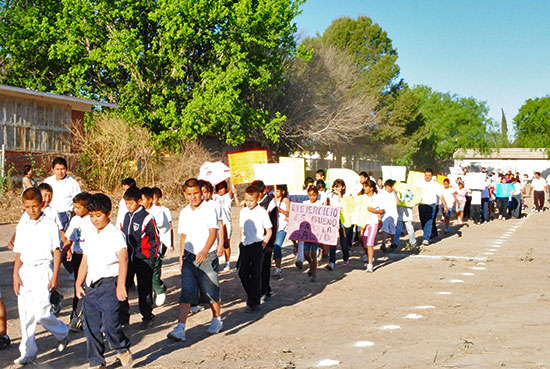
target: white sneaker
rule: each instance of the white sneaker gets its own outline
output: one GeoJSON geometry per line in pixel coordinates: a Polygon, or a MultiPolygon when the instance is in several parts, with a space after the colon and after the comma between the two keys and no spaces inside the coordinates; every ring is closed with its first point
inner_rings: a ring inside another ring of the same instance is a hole
{"type": "Polygon", "coordinates": [[[223,327],[223,323],[221,319],[213,318],[209,327],[207,331],[210,334],[215,334],[219,333],[222,329],[223,327]]]}
{"type": "Polygon", "coordinates": [[[423,246],[428,246],[430,244],[428,240],[423,240],[422,243],[423,246]]]}
{"type": "Polygon", "coordinates": [[[177,341],[186,341],[185,331],[185,327],[181,324],[178,323],[178,324],[172,331],[168,333],[167,337],[170,339],[177,341]]]}
{"type": "Polygon", "coordinates": [[[363,255],[362,260],[364,262],[368,262],[368,255],[363,255]]]}
{"type": "Polygon", "coordinates": [[[156,306],[160,306],[163,305],[166,299],[166,294],[164,293],[160,293],[162,294],[157,294],[156,298],[155,299],[155,304],[156,306]]]}
{"type": "Polygon", "coordinates": [[[373,266],[372,264],[368,264],[367,267],[366,271],[370,273],[374,272],[373,271],[373,266]]]}
{"type": "Polygon", "coordinates": [[[229,271],[231,269],[230,266],[230,262],[226,262],[225,267],[224,265],[223,271],[229,271]]]}
{"type": "Polygon", "coordinates": [[[190,311],[190,313],[195,314],[205,309],[204,306],[200,305],[195,305],[197,306],[191,306],[190,311]]]}
{"type": "Polygon", "coordinates": [[[61,353],[62,352],[64,351],[68,344],[68,336],[63,339],[59,341],[58,340],[57,347],[57,351],[61,353]]]}
{"type": "Polygon", "coordinates": [[[25,365],[30,364],[35,362],[36,358],[36,356],[22,356],[14,360],[14,364],[21,365],[25,365]]]}

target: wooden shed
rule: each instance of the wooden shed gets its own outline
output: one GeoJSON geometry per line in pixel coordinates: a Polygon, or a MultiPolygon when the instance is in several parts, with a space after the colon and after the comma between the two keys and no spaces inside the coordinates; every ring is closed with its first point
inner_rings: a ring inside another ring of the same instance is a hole
{"type": "Polygon", "coordinates": [[[82,129],[84,113],[91,111],[93,106],[98,106],[117,109],[119,105],[74,97],[36,91],[12,86],[0,85],[0,143],[4,148],[6,157],[17,169],[24,164],[19,163],[30,156],[38,159],[45,155],[61,155],[78,151],[71,133],[73,128],[82,129]]]}

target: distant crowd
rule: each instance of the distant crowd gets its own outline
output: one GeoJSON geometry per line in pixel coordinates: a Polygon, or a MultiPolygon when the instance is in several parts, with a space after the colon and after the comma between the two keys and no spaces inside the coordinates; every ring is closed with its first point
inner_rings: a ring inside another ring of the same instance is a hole
{"type": "MultiPolygon", "coordinates": [[[[78,182],[67,174],[67,161],[59,156],[52,163],[53,174],[38,186],[28,165],[24,170],[22,203],[24,211],[8,247],[14,251],[13,291],[17,297],[21,330],[20,357],[15,360],[16,365],[33,364],[38,351],[35,339],[36,323],[40,324],[57,339],[57,351],[64,352],[69,341],[69,332],[84,332],[90,367],[105,368],[105,338],[123,367],[132,366],[131,341],[123,331],[130,321],[128,290],[135,287],[138,294],[138,305],[142,320],[140,329],[149,329],[155,322],[154,307],[165,304],[167,290],[162,278],[162,264],[167,250],[176,250],[171,212],[164,206],[162,189],[154,187],[138,187],[134,179],[126,178],[120,183],[125,193],[120,201],[116,220],[112,223],[112,201],[106,194],[81,192],[78,182]],[[56,290],[61,265],[71,274],[75,284],[71,313],[68,324],[57,318],[63,298],[56,290]]],[[[223,329],[219,275],[220,270],[231,270],[231,238],[234,223],[231,214],[233,202],[239,207],[239,258],[235,266],[247,297],[245,313],[256,314],[271,297],[270,277],[282,278],[283,245],[287,238],[291,201],[300,201],[313,206],[331,205],[343,209],[348,196],[364,196],[361,210],[364,222],[347,226],[342,222],[339,227],[340,268],[349,266],[351,245],[359,242],[364,248],[365,271],[373,273],[375,264],[374,249],[377,243],[383,253],[398,249],[402,231],[405,226],[409,248],[418,247],[413,221],[413,207],[408,207],[399,196],[393,180],[375,179],[372,173],[360,172],[361,192],[350,194],[343,179],[335,179],[327,189],[324,170],[318,170],[313,178],[306,178],[301,196],[289,193],[287,183],[268,187],[260,180],[246,186],[242,200],[238,196],[236,189],[226,181],[217,183],[191,178],[184,183],[183,192],[188,204],[180,211],[177,230],[180,236],[178,255],[181,282],[177,321],[167,338],[185,342],[188,316],[208,306],[213,314],[207,332],[214,335],[223,329]]],[[[437,240],[439,213],[444,234],[450,232],[453,217],[459,225],[468,220],[481,224],[497,219],[520,218],[525,208],[525,196],[533,194],[535,211],[543,211],[548,185],[538,172],[533,178],[517,173],[489,173],[483,168],[483,181],[469,188],[468,169],[464,168],[462,176],[447,177],[439,184],[431,169],[425,169],[423,178],[413,185],[421,189],[418,211],[422,232],[421,244],[425,247],[437,240]]],[[[309,281],[316,283],[319,263],[326,259],[325,270],[334,271],[337,265],[337,245],[327,245],[306,241],[293,241],[297,268],[302,269],[307,261],[309,281]]],[[[11,345],[6,329],[6,312],[0,296],[0,350],[11,345]]]]}

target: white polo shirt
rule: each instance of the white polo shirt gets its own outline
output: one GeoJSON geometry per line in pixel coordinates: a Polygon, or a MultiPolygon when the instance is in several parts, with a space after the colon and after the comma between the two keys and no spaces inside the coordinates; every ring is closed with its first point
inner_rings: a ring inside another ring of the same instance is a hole
{"type": "Polygon", "coordinates": [[[262,242],[265,236],[265,229],[273,228],[269,216],[268,211],[258,205],[251,210],[247,207],[244,207],[240,212],[240,225],[242,229],[242,243],[246,246],[258,242],[262,242]]]}
{"type": "Polygon", "coordinates": [[[533,191],[544,191],[547,184],[547,182],[541,177],[537,179],[536,177],[532,179],[531,186],[533,189],[533,191]]]}
{"type": "Polygon", "coordinates": [[[53,257],[52,253],[59,248],[60,242],[59,231],[57,225],[43,213],[38,220],[32,220],[28,215],[22,218],[16,228],[16,236],[14,242],[14,247],[13,252],[21,254],[21,261],[25,264],[39,264],[53,261],[53,257]]]}
{"type": "MultiPolygon", "coordinates": [[[[58,213],[55,211],[49,206],[47,207],[42,209],[43,214],[57,225],[58,229],[61,230],[63,229],[59,217],[58,213]]],[[[29,215],[25,212],[24,212],[21,217],[19,222],[18,225],[29,220],[31,220],[30,219],[29,215]]]]}
{"type": "Polygon", "coordinates": [[[166,247],[171,248],[170,223],[164,212],[162,208],[158,206],[153,204],[150,209],[145,210],[153,217],[158,230],[160,240],[166,247]]]}
{"type": "Polygon", "coordinates": [[[64,179],[57,181],[55,175],[52,175],[44,180],[44,182],[49,184],[53,190],[53,196],[50,205],[55,211],[59,212],[72,211],[73,209],[73,203],[72,201],[74,197],[81,192],[80,186],[77,181],[70,176],[66,175],[64,179]]]}
{"type": "Polygon", "coordinates": [[[123,233],[119,230],[111,223],[110,223],[99,232],[95,226],[86,236],[86,240],[83,245],[83,253],[87,256],[88,270],[85,283],[89,286],[93,283],[103,278],[116,277],[119,273],[119,262],[117,254],[121,249],[126,249],[126,241],[123,233]]]}
{"type": "MultiPolygon", "coordinates": [[[[192,210],[190,204],[181,210],[178,225],[178,234],[186,234],[185,243],[185,250],[196,255],[201,252],[205,246],[209,236],[209,229],[219,229],[219,225],[217,215],[214,207],[210,206],[206,201],[203,201],[195,210],[192,210]]],[[[217,247],[217,238],[216,238],[208,252],[214,251],[217,247]]]]}
{"type": "Polygon", "coordinates": [[[87,215],[83,218],[77,215],[72,217],[68,227],[65,233],[65,235],[69,240],[73,242],[73,252],[78,253],[83,253],[83,250],[85,243],[89,237],[90,234],[94,232],[95,226],[91,222],[90,217],[91,216],[87,215]]]}
{"type": "Polygon", "coordinates": [[[424,180],[420,180],[415,184],[422,189],[422,197],[421,204],[430,205],[434,205],[438,203],[438,198],[442,195],[442,191],[443,187],[433,178],[429,183],[424,180]]]}

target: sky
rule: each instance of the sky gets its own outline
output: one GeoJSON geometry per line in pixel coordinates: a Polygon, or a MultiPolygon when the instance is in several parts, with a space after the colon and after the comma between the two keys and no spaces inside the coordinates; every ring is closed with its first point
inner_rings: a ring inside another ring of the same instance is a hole
{"type": "Polygon", "coordinates": [[[489,109],[489,117],[495,119],[500,125],[502,108],[507,118],[509,129],[513,129],[512,122],[519,109],[527,99],[550,95],[550,1],[546,0],[330,0],[308,0],[301,6],[302,12],[295,20],[301,36],[314,36],[318,33],[322,34],[334,19],[345,16],[355,18],[359,15],[366,15],[386,31],[398,53],[398,64],[400,68],[400,77],[411,86],[422,84],[441,92],[447,92],[487,102],[489,109]]]}

